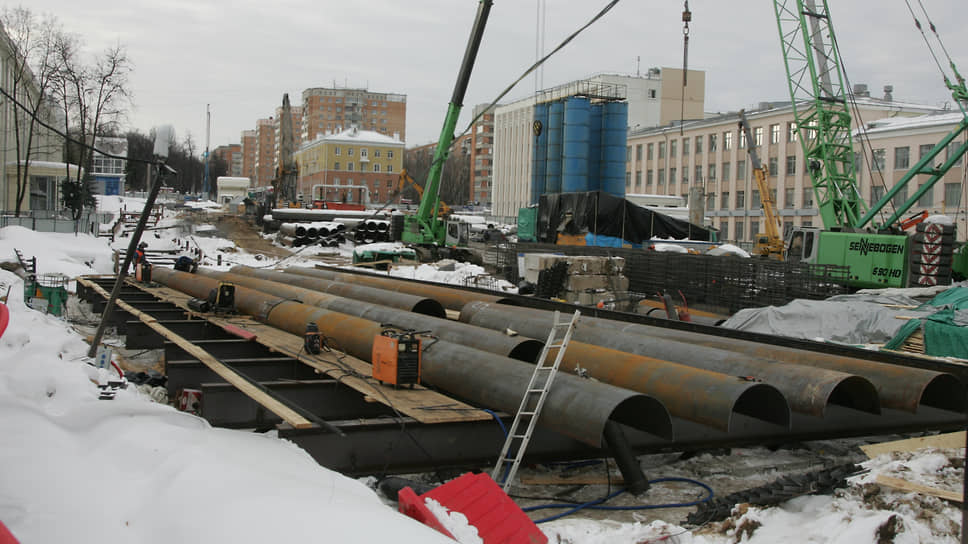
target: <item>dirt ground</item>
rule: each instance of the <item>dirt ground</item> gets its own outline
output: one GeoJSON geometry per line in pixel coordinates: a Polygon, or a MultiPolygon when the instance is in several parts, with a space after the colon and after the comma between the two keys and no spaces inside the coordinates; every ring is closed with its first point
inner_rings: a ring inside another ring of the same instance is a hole
{"type": "MultiPolygon", "coordinates": [[[[217,216],[214,223],[220,237],[233,241],[241,248],[251,253],[259,253],[276,258],[283,258],[291,255],[292,251],[274,245],[269,241],[263,238],[261,234],[261,229],[248,219],[236,215],[222,214],[217,216]]],[[[207,219],[203,222],[211,225],[211,214],[203,219],[207,219]]]]}

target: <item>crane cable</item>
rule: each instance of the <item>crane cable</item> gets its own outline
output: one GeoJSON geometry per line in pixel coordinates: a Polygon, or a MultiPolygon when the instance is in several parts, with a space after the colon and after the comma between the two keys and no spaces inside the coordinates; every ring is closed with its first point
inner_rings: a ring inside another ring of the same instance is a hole
{"type": "MultiPolygon", "coordinates": [[[[929,51],[939,70],[946,81],[948,80],[948,76],[945,74],[944,69],[938,57],[930,43],[920,21],[912,8],[909,0],[904,0],[914,20],[914,24],[922,36],[929,51]]],[[[918,0],[919,4],[931,30],[934,34],[949,63],[952,63],[951,57],[948,54],[934,24],[920,0],[918,0]]]]}

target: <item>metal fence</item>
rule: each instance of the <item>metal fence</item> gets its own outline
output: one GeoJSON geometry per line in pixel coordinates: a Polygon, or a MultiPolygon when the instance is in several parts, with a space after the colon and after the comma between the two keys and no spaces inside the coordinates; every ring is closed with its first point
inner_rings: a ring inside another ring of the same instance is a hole
{"type": "Polygon", "coordinates": [[[849,292],[847,284],[849,268],[845,266],[819,265],[776,261],[767,259],[673,253],[634,249],[519,243],[506,245],[497,256],[495,265],[513,279],[523,276],[518,271],[518,255],[525,253],[553,253],[569,255],[611,256],[625,258],[625,274],[629,280],[629,292],[646,296],[667,292],[671,294],[682,293],[690,303],[698,303],[721,308],[734,312],[743,308],[782,305],[799,298],[817,300],[849,292]]]}
{"type": "Polygon", "coordinates": [[[113,218],[113,214],[105,213],[84,212],[78,221],[53,211],[39,210],[21,211],[18,217],[13,211],[0,212],[0,228],[11,226],[19,226],[39,232],[64,233],[77,233],[98,234],[98,224],[110,222],[113,218]]]}

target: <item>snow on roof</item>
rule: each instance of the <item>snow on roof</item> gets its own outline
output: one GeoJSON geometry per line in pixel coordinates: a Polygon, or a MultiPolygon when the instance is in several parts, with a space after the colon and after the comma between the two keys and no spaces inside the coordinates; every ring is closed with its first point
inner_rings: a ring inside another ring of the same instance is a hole
{"type": "Polygon", "coordinates": [[[957,124],[963,120],[964,116],[959,112],[950,112],[948,113],[935,113],[911,117],[896,117],[881,119],[868,123],[866,129],[855,129],[854,136],[863,132],[868,135],[873,134],[908,129],[935,127],[957,124]]]}
{"type": "Polygon", "coordinates": [[[366,130],[360,130],[351,128],[336,134],[325,136],[321,140],[328,142],[342,142],[365,143],[387,145],[396,144],[403,145],[404,142],[397,138],[385,135],[378,132],[366,130]]]}

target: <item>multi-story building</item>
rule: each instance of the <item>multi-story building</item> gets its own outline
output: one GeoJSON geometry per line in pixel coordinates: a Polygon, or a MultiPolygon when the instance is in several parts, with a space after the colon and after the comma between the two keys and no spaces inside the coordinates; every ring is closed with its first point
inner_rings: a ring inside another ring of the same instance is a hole
{"type": "Polygon", "coordinates": [[[680,119],[702,119],[704,104],[704,71],[689,70],[686,86],[682,86],[683,70],[671,68],[652,68],[643,76],[601,74],[541,91],[534,96],[496,108],[494,122],[493,184],[491,197],[493,214],[513,221],[519,209],[530,204],[534,109],[535,103],[575,96],[587,96],[593,100],[626,100],[628,104],[628,126],[636,129],[658,126],[680,119]]]}
{"type": "Polygon", "coordinates": [[[469,190],[469,202],[490,206],[491,200],[491,189],[493,177],[494,121],[494,109],[485,104],[476,106],[473,110],[472,116],[477,120],[471,130],[469,152],[470,169],[469,190]]]}
{"type": "Polygon", "coordinates": [[[245,177],[242,175],[243,165],[243,156],[242,145],[238,144],[230,144],[217,147],[213,152],[213,156],[226,163],[228,169],[225,175],[232,177],[245,177]]]}
{"type": "Polygon", "coordinates": [[[370,201],[376,203],[387,202],[393,195],[403,163],[404,141],[376,132],[351,128],[335,134],[328,134],[309,142],[304,143],[294,155],[299,169],[298,190],[307,201],[316,200],[360,202],[360,192],[368,191],[370,201]]]}
{"type": "Polygon", "coordinates": [[[253,130],[244,130],[241,134],[242,163],[240,176],[247,177],[256,185],[256,160],[258,149],[258,140],[257,131],[253,130]]]}
{"type": "Polygon", "coordinates": [[[334,88],[308,88],[302,92],[302,110],[301,137],[302,141],[313,141],[321,135],[339,133],[356,126],[360,131],[371,131],[405,141],[406,117],[406,94],[372,92],[365,89],[334,88]]]}
{"type": "MultiPolygon", "coordinates": [[[[762,229],[761,194],[752,176],[745,138],[740,134],[737,113],[728,113],[701,120],[630,131],[627,142],[626,192],[688,197],[691,187],[700,187],[706,216],[711,217],[723,240],[746,242],[762,229]]],[[[785,232],[794,226],[821,226],[811,179],[807,172],[791,103],[760,104],[756,111],[746,112],[761,162],[768,168],[767,180],[785,232]]],[[[859,95],[854,101],[863,123],[879,125],[888,117],[896,118],[872,135],[874,178],[879,180],[881,171],[890,186],[896,172],[887,161],[896,151],[903,159],[903,148],[919,149],[930,142],[937,142],[946,131],[942,128],[928,131],[910,128],[905,131],[903,119],[937,112],[937,108],[859,95]]],[[[871,183],[871,167],[858,152],[855,163],[860,191],[866,202],[874,202],[884,193],[879,181],[871,183]]],[[[963,171],[953,171],[946,176],[946,183],[953,183],[963,177],[963,171]]],[[[859,151],[862,142],[855,137],[854,148],[859,151]]],[[[897,172],[905,169],[903,160],[899,160],[897,172]]],[[[909,162],[913,165],[913,156],[908,149],[909,162]]],[[[855,126],[864,125],[854,118],[855,126]]]]}
{"type": "Polygon", "coordinates": [[[125,172],[126,160],[122,158],[127,156],[128,143],[126,138],[110,137],[96,137],[95,142],[95,149],[108,153],[111,157],[95,151],[93,157],[92,172],[96,185],[95,193],[106,195],[123,195],[125,190],[125,172]]]}
{"type": "Polygon", "coordinates": [[[257,120],[256,137],[255,176],[253,179],[253,186],[266,186],[270,185],[275,176],[276,132],[275,127],[276,123],[273,117],[257,120]]]}

